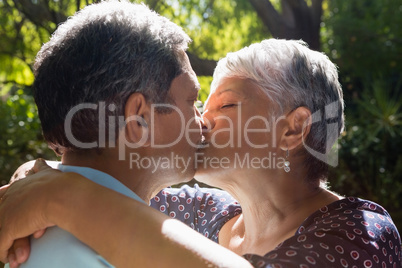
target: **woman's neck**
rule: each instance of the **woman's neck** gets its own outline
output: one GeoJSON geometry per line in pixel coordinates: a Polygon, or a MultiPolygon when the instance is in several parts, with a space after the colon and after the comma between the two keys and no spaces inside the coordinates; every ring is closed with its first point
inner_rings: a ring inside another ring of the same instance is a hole
{"type": "Polygon", "coordinates": [[[258,171],[243,177],[238,175],[234,181],[232,175],[232,183],[222,187],[235,197],[240,203],[243,211],[241,215],[235,219],[225,227],[224,232],[228,231],[230,235],[230,239],[225,239],[227,246],[231,249],[240,254],[252,253],[259,254],[264,254],[273,249],[281,242],[294,235],[302,222],[315,211],[322,207],[339,199],[339,197],[317,185],[314,189],[303,180],[296,177],[291,177],[289,173],[283,174],[282,169],[269,175],[275,175],[267,177],[266,174],[258,174],[258,171]]]}

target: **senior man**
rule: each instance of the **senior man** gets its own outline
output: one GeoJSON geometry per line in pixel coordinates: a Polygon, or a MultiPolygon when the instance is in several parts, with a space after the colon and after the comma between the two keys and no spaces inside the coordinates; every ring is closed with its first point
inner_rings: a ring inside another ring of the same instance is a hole
{"type": "MultiPolygon", "coordinates": [[[[137,5],[126,2],[109,1],[87,6],[58,27],[48,43],[44,44],[37,56],[35,63],[34,95],[45,139],[53,150],[62,157],[62,163],[57,168],[64,172],[75,172],[103,186],[144,203],[166,186],[190,180],[194,174],[194,155],[202,137],[199,114],[194,104],[197,99],[199,85],[185,53],[190,39],[180,27],[142,5],[137,5]]],[[[48,229],[41,239],[31,239],[31,255],[21,267],[110,267],[108,260],[120,267],[136,265],[104,247],[105,251],[98,253],[61,228],[55,226],[48,229]]],[[[142,239],[160,248],[159,254],[169,255],[173,248],[183,248],[183,254],[179,254],[183,266],[187,260],[193,264],[195,259],[202,267],[215,263],[213,256],[228,254],[227,266],[240,265],[244,259],[227,250],[211,245],[205,249],[188,251],[192,246],[178,237],[170,237],[162,242],[152,243],[152,234],[137,233],[138,239],[142,239]],[[207,249],[221,254],[199,254],[207,249]]],[[[132,249],[139,254],[155,254],[147,248],[132,249]]],[[[114,215],[112,211],[100,211],[98,206],[94,206],[94,213],[110,213],[110,218],[114,215]]],[[[17,265],[15,255],[11,253],[9,261],[11,266],[17,265]]],[[[176,260],[177,254],[171,256],[172,264],[166,263],[169,268],[176,260]]],[[[155,210],[155,217],[166,217],[155,210]]],[[[152,265],[152,257],[146,265],[152,265]]]]}

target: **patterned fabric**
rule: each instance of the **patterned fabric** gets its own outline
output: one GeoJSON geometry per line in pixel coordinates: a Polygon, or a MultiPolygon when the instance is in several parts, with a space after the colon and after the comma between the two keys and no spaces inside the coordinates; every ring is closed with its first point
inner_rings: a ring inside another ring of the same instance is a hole
{"type": "Polygon", "coordinates": [[[188,225],[193,229],[214,241],[218,243],[218,237],[221,227],[228,221],[235,216],[241,213],[241,209],[239,204],[232,196],[225,192],[220,190],[207,188],[199,188],[197,184],[192,188],[186,185],[180,188],[167,188],[158,193],[151,201],[151,206],[165,214],[177,219],[188,225]]]}
{"type": "MultiPolygon", "coordinates": [[[[325,206],[308,217],[302,224],[294,236],[281,243],[273,250],[262,256],[250,254],[243,255],[254,267],[371,267],[402,267],[401,254],[401,240],[397,229],[387,211],[379,205],[367,200],[352,197],[348,197],[325,206]]],[[[182,221],[197,231],[216,242],[218,241],[219,230],[229,220],[241,212],[240,204],[227,193],[218,189],[199,188],[196,184],[195,187],[184,186],[180,188],[167,188],[160,192],[151,202],[151,206],[172,217],[182,221]]]]}

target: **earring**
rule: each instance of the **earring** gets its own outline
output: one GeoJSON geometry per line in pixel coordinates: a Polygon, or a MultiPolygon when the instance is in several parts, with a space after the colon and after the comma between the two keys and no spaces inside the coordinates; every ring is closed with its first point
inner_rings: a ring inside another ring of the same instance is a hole
{"type": "Polygon", "coordinates": [[[288,173],[289,171],[290,173],[290,163],[288,159],[289,155],[289,149],[287,149],[286,152],[285,160],[284,165],[284,171],[288,173]]]}
{"type": "Polygon", "coordinates": [[[140,118],[139,116],[139,121],[137,121],[138,125],[146,128],[148,127],[148,125],[146,121],[142,115],[140,118]]]}

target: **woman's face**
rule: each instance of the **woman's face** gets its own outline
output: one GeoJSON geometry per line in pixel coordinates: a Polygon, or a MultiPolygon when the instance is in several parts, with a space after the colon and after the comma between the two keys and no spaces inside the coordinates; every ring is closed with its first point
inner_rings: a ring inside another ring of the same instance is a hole
{"type": "Polygon", "coordinates": [[[234,171],[249,169],[273,169],[283,165],[283,151],[278,148],[279,136],[281,132],[281,120],[273,115],[274,108],[271,101],[262,91],[258,86],[249,80],[238,78],[224,78],[216,89],[209,96],[205,104],[203,116],[205,127],[204,135],[206,140],[205,148],[199,150],[196,157],[196,167],[197,171],[196,178],[204,182],[207,182],[203,175],[207,177],[224,173],[227,175],[234,171]],[[277,163],[282,159],[282,163],[277,163]]]}

